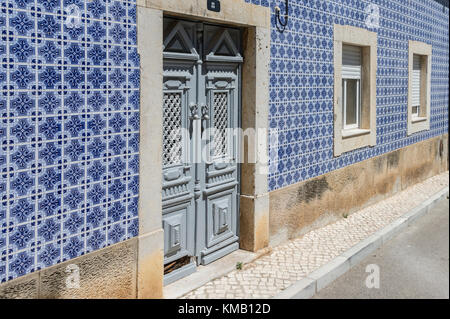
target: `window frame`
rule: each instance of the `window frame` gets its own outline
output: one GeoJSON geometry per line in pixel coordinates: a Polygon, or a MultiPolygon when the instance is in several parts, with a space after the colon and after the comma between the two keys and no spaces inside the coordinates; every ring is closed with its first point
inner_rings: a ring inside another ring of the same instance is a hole
{"type": "Polygon", "coordinates": [[[343,87],[342,101],[343,109],[343,130],[349,130],[360,129],[361,119],[360,120],[361,106],[361,79],[343,78],[342,77],[343,87]],[[357,88],[356,89],[356,123],[354,124],[347,124],[347,99],[348,93],[347,95],[348,80],[355,80],[357,88]]]}
{"type": "MultiPolygon", "coordinates": [[[[411,112],[413,121],[418,119],[419,117],[420,119],[420,101],[418,105],[416,105],[413,101],[412,103],[412,107],[411,112]],[[416,110],[413,109],[417,108],[416,109],[416,110]]],[[[419,61],[419,65],[421,69],[422,67],[421,55],[413,54],[413,67],[412,74],[414,77],[414,71],[415,71],[414,67],[415,63],[415,57],[418,57],[419,61]]],[[[417,88],[419,91],[419,102],[420,100],[420,90],[421,82],[419,77],[419,87],[417,88]]],[[[414,81],[411,81],[412,85],[414,84],[414,81]]],[[[414,88],[412,88],[412,92],[414,92],[414,88]]]]}
{"type": "Polygon", "coordinates": [[[430,130],[430,117],[431,111],[430,107],[431,97],[431,74],[432,46],[422,42],[409,40],[408,80],[408,88],[407,125],[407,136],[423,131],[430,130]],[[420,83],[419,87],[420,91],[420,105],[413,105],[413,84],[414,56],[419,56],[421,65],[420,79],[420,83]],[[417,113],[413,111],[416,106],[417,108],[417,113]]]}
{"type": "Polygon", "coordinates": [[[342,25],[334,24],[334,31],[334,116],[334,156],[337,157],[346,152],[356,149],[376,145],[376,81],[377,59],[377,33],[364,29],[346,25],[342,25]],[[358,120],[358,125],[346,125],[346,105],[344,104],[343,87],[344,84],[342,72],[343,62],[343,45],[348,45],[361,47],[361,70],[359,82],[358,98],[357,99],[359,105],[357,118],[358,120]]]}

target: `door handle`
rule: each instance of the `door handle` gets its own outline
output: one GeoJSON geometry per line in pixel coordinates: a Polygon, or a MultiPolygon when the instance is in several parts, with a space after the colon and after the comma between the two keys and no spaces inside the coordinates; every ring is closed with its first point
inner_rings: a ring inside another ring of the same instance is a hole
{"type": "Polygon", "coordinates": [[[210,117],[209,116],[209,106],[203,103],[202,102],[201,109],[201,115],[202,113],[201,120],[201,136],[203,136],[203,134],[207,126],[207,123],[204,123],[204,121],[208,121],[210,117]]]}
{"type": "Polygon", "coordinates": [[[190,103],[189,107],[190,109],[190,114],[191,112],[190,119],[193,120],[197,120],[199,119],[198,110],[198,105],[195,103],[190,103]]]}
{"type": "Polygon", "coordinates": [[[209,106],[205,104],[202,104],[202,119],[205,120],[209,120],[209,106]]]}
{"type": "Polygon", "coordinates": [[[192,103],[189,104],[190,115],[189,116],[190,123],[189,127],[189,131],[190,139],[192,139],[194,135],[194,130],[193,132],[194,127],[194,123],[200,119],[199,115],[198,114],[198,108],[197,104],[192,102],[192,103]]]}

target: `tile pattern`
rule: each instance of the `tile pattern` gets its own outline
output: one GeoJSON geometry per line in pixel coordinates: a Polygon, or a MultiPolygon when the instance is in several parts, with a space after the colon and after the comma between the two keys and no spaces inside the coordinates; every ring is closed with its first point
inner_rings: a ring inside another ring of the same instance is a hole
{"type": "MultiPolygon", "coordinates": [[[[432,0],[290,0],[290,21],[284,33],[278,32],[275,26],[275,16],[272,17],[269,127],[277,133],[279,139],[270,141],[270,161],[269,192],[367,159],[448,132],[449,9],[432,0]],[[337,158],[333,157],[333,23],[365,28],[378,33],[377,108],[377,146],[364,148],[346,153],[337,158]],[[431,130],[407,136],[408,40],[417,40],[433,45],[432,66],[431,130]],[[366,27],[366,21],[374,11],[369,9],[376,4],[379,9],[379,27],[366,27]]],[[[284,13],[284,0],[245,0],[251,3],[270,7],[273,14],[277,4],[284,13]]]]}
{"type": "Polygon", "coordinates": [[[449,177],[448,172],[433,177],[374,205],[366,208],[325,227],[312,231],[302,237],[273,248],[272,252],[246,265],[239,271],[235,270],[224,276],[212,281],[180,298],[185,299],[249,299],[270,298],[340,255],[350,248],[391,223],[441,190],[449,185],[449,177]]]}
{"type": "Polygon", "coordinates": [[[0,283],[136,236],[138,231],[137,209],[139,180],[138,172],[139,138],[139,62],[136,44],[136,1],[92,0],[0,0],[0,199],[0,283]]]}

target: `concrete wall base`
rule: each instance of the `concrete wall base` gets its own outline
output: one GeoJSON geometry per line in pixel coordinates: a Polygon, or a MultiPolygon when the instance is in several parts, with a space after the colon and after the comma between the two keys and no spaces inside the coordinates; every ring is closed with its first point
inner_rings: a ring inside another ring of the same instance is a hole
{"type": "Polygon", "coordinates": [[[398,192],[435,175],[448,170],[448,133],[367,160],[296,184],[270,193],[270,245],[275,246],[289,240],[300,236],[314,229],[322,227],[356,211],[389,197],[398,192]]]}
{"type": "Polygon", "coordinates": [[[19,278],[0,285],[0,299],[118,299],[128,299],[137,297],[136,281],[137,275],[137,239],[135,238],[82,256],[19,278]],[[75,278],[79,276],[79,287],[77,287],[75,278]]]}

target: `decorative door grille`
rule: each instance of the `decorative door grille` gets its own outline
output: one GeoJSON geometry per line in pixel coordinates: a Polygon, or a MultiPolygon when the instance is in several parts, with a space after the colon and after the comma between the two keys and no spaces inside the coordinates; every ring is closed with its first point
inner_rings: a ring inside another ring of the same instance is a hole
{"type": "Polygon", "coordinates": [[[228,94],[225,92],[215,92],[213,101],[214,103],[214,132],[213,145],[214,149],[213,156],[216,158],[224,157],[227,156],[228,142],[227,128],[229,127],[228,118],[228,94]]]}
{"type": "Polygon", "coordinates": [[[181,93],[164,93],[163,118],[163,165],[168,166],[182,163],[182,136],[181,132],[182,126],[181,97],[181,93]]]}

